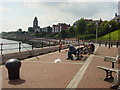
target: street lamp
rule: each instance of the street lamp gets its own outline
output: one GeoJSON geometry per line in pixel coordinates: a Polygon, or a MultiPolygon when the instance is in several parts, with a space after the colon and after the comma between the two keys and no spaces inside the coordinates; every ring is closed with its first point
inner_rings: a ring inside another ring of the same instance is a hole
{"type": "Polygon", "coordinates": [[[109,48],[110,48],[111,36],[111,29],[112,25],[109,24],[109,48]]]}
{"type": "Polygon", "coordinates": [[[97,38],[98,34],[97,36],[98,28],[98,22],[96,22],[96,45],[97,43],[97,38]]]}

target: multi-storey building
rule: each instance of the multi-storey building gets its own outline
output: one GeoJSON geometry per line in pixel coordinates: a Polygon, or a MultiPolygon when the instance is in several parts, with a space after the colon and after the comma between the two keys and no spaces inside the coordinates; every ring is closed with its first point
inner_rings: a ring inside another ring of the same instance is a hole
{"type": "Polygon", "coordinates": [[[68,26],[66,23],[58,23],[57,25],[53,25],[53,29],[52,32],[55,33],[61,32],[61,30],[66,30],[70,27],[70,23],[68,26]]]}

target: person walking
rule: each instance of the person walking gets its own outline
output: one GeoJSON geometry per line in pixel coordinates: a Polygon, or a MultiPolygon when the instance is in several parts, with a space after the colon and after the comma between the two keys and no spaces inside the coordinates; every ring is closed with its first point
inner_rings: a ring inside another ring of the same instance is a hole
{"type": "Polygon", "coordinates": [[[60,39],[59,44],[59,52],[61,52],[62,46],[62,41],[60,39]]]}

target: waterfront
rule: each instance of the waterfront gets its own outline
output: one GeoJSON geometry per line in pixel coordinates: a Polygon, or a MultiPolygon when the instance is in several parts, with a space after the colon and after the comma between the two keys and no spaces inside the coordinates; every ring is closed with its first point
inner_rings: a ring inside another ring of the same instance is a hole
{"type": "MultiPolygon", "coordinates": [[[[0,38],[0,43],[4,44],[2,46],[2,54],[6,54],[10,53],[19,52],[19,42],[18,41],[14,41],[0,38]]],[[[32,46],[24,43],[22,43],[21,47],[21,51],[26,51],[26,49],[31,50],[32,48],[32,46]]],[[[1,47],[0,50],[1,52],[1,47]]]]}

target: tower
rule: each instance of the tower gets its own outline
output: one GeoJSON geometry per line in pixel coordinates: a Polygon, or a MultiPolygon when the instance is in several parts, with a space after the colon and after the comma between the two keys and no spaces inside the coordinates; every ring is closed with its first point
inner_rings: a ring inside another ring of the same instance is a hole
{"type": "Polygon", "coordinates": [[[34,29],[38,28],[38,22],[37,17],[35,17],[33,23],[33,27],[34,29]]]}

